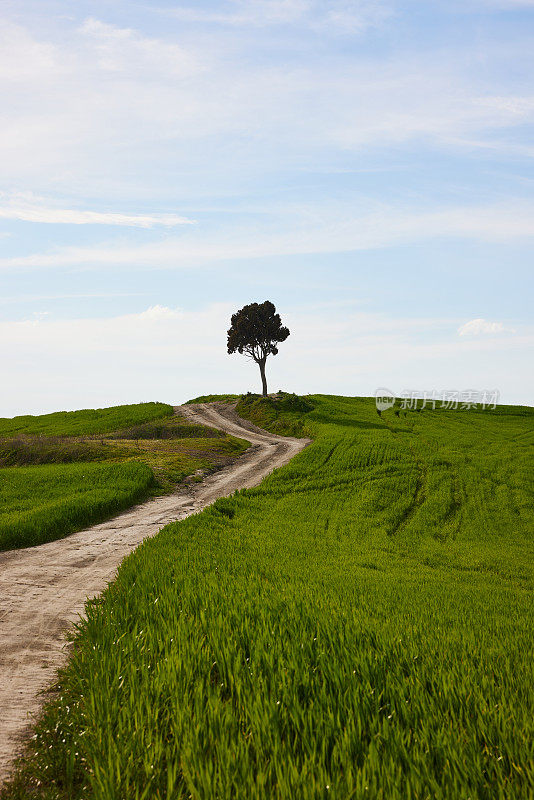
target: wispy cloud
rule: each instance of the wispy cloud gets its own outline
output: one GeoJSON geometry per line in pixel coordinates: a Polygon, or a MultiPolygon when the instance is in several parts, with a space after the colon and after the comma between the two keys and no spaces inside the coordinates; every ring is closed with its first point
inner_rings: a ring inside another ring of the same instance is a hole
{"type": "MultiPolygon", "coordinates": [[[[516,9],[534,7],[534,0],[478,0],[478,5],[482,5],[506,10],[512,10],[516,9]]],[[[474,2],[477,3],[477,0],[474,2]]]]}
{"type": "Polygon", "coordinates": [[[184,21],[215,25],[264,27],[276,25],[304,24],[312,28],[330,26],[340,31],[353,33],[381,23],[392,14],[391,6],[382,0],[229,0],[221,5],[223,9],[215,12],[192,6],[181,6],[165,11],[176,18],[184,21]]]}
{"type": "Polygon", "coordinates": [[[127,214],[121,213],[59,208],[43,198],[35,197],[30,193],[22,193],[8,197],[0,192],[0,219],[18,220],[31,222],[53,224],[96,225],[126,226],[133,227],[151,228],[155,226],[173,227],[186,224],[194,224],[194,220],[173,214],[127,214]]]}
{"type": "Polygon", "coordinates": [[[459,238],[490,242],[511,242],[532,239],[534,235],[534,203],[508,202],[490,206],[454,207],[431,212],[416,210],[402,211],[393,207],[381,206],[366,214],[339,214],[339,207],[293,209],[291,214],[284,215],[283,210],[267,225],[252,228],[232,226],[219,232],[190,229],[179,238],[174,237],[139,245],[107,244],[85,247],[65,247],[51,251],[0,259],[0,269],[30,269],[76,267],[99,270],[103,266],[121,268],[138,266],[147,269],[185,268],[233,260],[305,254],[335,253],[376,249],[402,243],[418,242],[438,238],[459,238]]]}
{"type": "Polygon", "coordinates": [[[96,66],[106,72],[126,75],[130,81],[134,76],[148,76],[152,79],[156,76],[166,81],[189,77],[204,68],[204,62],[199,60],[195,53],[177,43],[160,38],[155,38],[144,35],[134,29],[122,27],[107,23],[90,16],[77,30],[83,40],[79,44],[84,44],[91,49],[96,57],[96,66]]]}
{"type": "Polygon", "coordinates": [[[291,23],[297,21],[308,11],[310,4],[309,0],[232,0],[222,4],[223,11],[212,11],[192,6],[179,6],[163,11],[178,19],[189,22],[198,22],[206,24],[218,24],[242,26],[247,25],[257,25],[261,26],[291,23]]]}
{"type": "MultiPolygon", "coordinates": [[[[237,43],[235,33],[225,29],[210,33],[209,45],[191,33],[186,39],[181,27],[167,36],[147,36],[142,32],[90,18],[57,41],[49,41],[16,25],[6,25],[5,42],[0,42],[0,71],[5,99],[1,109],[0,146],[5,184],[41,190],[52,183],[70,194],[81,186],[95,195],[136,182],[139,193],[171,177],[205,192],[215,185],[229,187],[228,170],[253,184],[257,178],[289,165],[299,170],[315,169],[318,163],[331,167],[348,153],[363,153],[369,148],[416,145],[467,151],[500,147],[502,153],[520,153],[531,143],[526,136],[514,136],[515,131],[534,121],[534,100],[528,87],[514,85],[508,94],[505,81],[486,83],[482,61],[491,61],[491,51],[478,61],[471,52],[459,47],[431,52],[422,48],[408,54],[398,50],[378,55],[345,51],[326,52],[322,60],[309,47],[297,49],[298,59],[287,42],[274,49],[277,57],[257,56],[260,41],[274,32],[240,32],[237,43]]],[[[337,24],[341,31],[385,13],[382,3],[315,3],[305,0],[272,3],[249,1],[222,5],[238,19],[295,20],[295,37],[319,22],[337,24]]],[[[176,13],[202,15],[196,6],[176,13]]]]}
{"type": "Polygon", "coordinates": [[[39,302],[58,301],[84,299],[109,299],[139,297],[147,295],[145,292],[96,292],[94,293],[89,293],[41,294],[25,294],[0,297],[0,304],[5,305],[12,305],[39,302]]]}

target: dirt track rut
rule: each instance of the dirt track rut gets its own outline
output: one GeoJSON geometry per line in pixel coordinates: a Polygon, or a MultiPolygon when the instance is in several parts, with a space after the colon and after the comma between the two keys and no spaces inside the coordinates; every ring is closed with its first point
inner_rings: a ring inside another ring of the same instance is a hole
{"type": "Polygon", "coordinates": [[[307,444],[308,440],[279,437],[261,430],[238,417],[232,406],[220,404],[197,404],[174,409],[192,421],[220,429],[251,442],[252,446],[231,465],[208,477],[201,483],[182,487],[175,493],[154,499],[133,508],[109,520],[63,539],[32,548],[0,553],[0,785],[8,776],[13,760],[30,731],[32,717],[39,710],[42,691],[53,682],[57,670],[66,660],[69,651],[64,632],[82,613],[86,599],[100,593],[112,578],[120,561],[146,538],[155,534],[165,525],[199,511],[220,497],[229,495],[238,489],[255,486],[274,469],[285,464],[307,444]]]}

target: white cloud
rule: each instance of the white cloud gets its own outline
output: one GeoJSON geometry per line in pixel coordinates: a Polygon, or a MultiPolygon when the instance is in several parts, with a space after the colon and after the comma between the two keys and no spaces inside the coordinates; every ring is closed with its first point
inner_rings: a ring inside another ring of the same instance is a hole
{"type": "Polygon", "coordinates": [[[139,313],[139,320],[143,321],[147,320],[152,321],[166,321],[180,319],[184,316],[182,311],[178,309],[172,309],[168,307],[160,305],[150,306],[146,311],[139,313]]]}
{"type": "Polygon", "coordinates": [[[0,192],[0,219],[6,219],[53,224],[67,224],[84,225],[89,224],[151,228],[155,226],[172,227],[185,224],[193,224],[194,221],[174,214],[127,214],[112,212],[100,212],[84,210],[59,208],[42,198],[36,197],[29,193],[21,193],[8,197],[0,192]]]}
{"type": "Polygon", "coordinates": [[[491,322],[481,318],[477,318],[467,322],[458,328],[458,332],[460,336],[477,336],[481,334],[497,334],[509,332],[514,333],[513,329],[504,326],[503,322],[491,322]]]}

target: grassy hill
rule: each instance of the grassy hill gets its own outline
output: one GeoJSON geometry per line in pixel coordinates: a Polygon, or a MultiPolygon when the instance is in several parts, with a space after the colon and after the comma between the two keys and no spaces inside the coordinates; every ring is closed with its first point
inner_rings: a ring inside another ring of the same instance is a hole
{"type": "Polygon", "coordinates": [[[47,708],[15,784],[6,792],[6,798],[300,798],[365,798],[399,800],[410,798],[532,798],[534,791],[534,768],[531,743],[534,735],[533,626],[533,410],[501,407],[497,412],[443,411],[377,416],[372,399],[319,396],[295,400],[286,396],[279,399],[242,398],[238,408],[255,422],[280,431],[309,430],[315,440],[287,466],[274,473],[259,486],[218,502],[201,514],[169,526],[124,561],[116,579],[98,602],[90,603],[56,699],[47,708]]]}
{"type": "Polygon", "coordinates": [[[163,419],[172,416],[173,412],[172,406],[161,403],[139,403],[141,404],[119,406],[97,409],[89,409],[67,412],[58,412],[37,416],[28,415],[11,418],[0,418],[0,437],[7,437],[19,434],[57,436],[75,436],[107,433],[158,419],[163,419]]]}
{"type": "Polygon", "coordinates": [[[152,495],[171,490],[187,476],[198,470],[207,471],[230,461],[246,449],[247,443],[200,425],[192,425],[173,413],[172,406],[160,403],[141,404],[100,409],[0,419],[0,550],[36,545],[59,538],[98,522],[152,495]]]}

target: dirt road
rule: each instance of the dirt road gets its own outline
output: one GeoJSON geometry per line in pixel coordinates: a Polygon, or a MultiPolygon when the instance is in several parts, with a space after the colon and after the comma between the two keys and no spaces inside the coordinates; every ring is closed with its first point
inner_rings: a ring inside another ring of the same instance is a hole
{"type": "Polygon", "coordinates": [[[12,762],[31,727],[31,716],[40,708],[40,693],[53,682],[56,671],[65,661],[69,651],[64,636],[66,628],[83,613],[85,599],[101,592],[112,578],[121,560],[146,538],[155,534],[167,523],[181,519],[202,509],[220,497],[229,495],[238,489],[255,486],[274,469],[285,464],[307,444],[308,440],[278,437],[261,430],[238,417],[231,406],[219,404],[198,404],[174,409],[192,421],[220,429],[251,442],[252,446],[233,464],[206,478],[203,482],[182,488],[176,493],[151,500],[100,524],[63,539],[32,548],[0,553],[0,784],[7,778],[12,762]]]}

